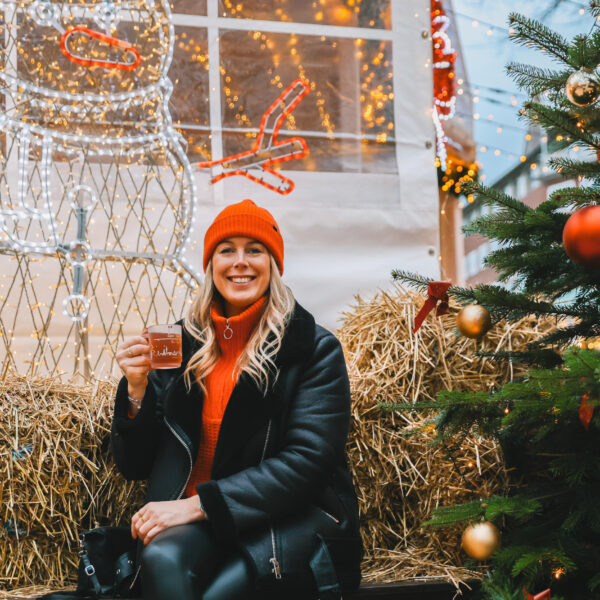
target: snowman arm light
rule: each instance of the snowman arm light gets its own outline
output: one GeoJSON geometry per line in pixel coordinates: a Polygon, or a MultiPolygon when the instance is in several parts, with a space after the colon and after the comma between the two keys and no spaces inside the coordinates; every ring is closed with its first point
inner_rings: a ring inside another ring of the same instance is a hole
{"type": "Polygon", "coordinates": [[[270,167],[275,164],[305,157],[308,153],[308,148],[305,140],[300,137],[294,137],[282,142],[278,141],[279,130],[287,117],[310,91],[309,85],[301,79],[297,79],[288,86],[272,104],[263,115],[255,144],[251,150],[215,161],[196,163],[198,168],[220,167],[221,171],[210,180],[213,184],[227,177],[241,175],[280,194],[289,194],[295,187],[293,181],[281,175],[270,167]],[[261,177],[250,173],[250,168],[260,168],[262,172],[261,177]],[[270,130],[269,136],[265,134],[270,130]]]}
{"type": "Polygon", "coordinates": [[[106,35],[83,26],[79,26],[70,29],[63,34],[60,39],[60,44],[63,54],[71,61],[87,66],[107,68],[115,68],[128,71],[134,70],[141,63],[141,57],[138,51],[133,45],[126,41],[106,35]],[[106,61],[84,58],[72,52],[69,48],[69,40],[73,34],[82,34],[90,38],[97,39],[111,46],[114,46],[125,50],[125,61],[106,61]]]}

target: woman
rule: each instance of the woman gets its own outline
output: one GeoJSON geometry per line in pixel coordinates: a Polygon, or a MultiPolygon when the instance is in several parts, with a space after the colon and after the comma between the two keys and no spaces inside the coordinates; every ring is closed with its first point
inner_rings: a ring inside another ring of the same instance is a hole
{"type": "Polygon", "coordinates": [[[183,361],[180,368],[150,371],[149,346],[144,336],[125,339],[118,347],[117,358],[124,375],[117,389],[110,445],[119,471],[129,480],[149,480],[145,503],[131,519],[132,536],[138,539],[138,560],[144,600],[233,600],[251,598],[335,599],[360,585],[363,550],[359,530],[358,505],[345,454],[350,412],[350,390],[342,349],[335,336],[317,324],[282,282],[284,248],[279,228],[271,214],[248,199],[223,209],[209,228],[204,239],[205,280],[183,322],[183,361]]]}

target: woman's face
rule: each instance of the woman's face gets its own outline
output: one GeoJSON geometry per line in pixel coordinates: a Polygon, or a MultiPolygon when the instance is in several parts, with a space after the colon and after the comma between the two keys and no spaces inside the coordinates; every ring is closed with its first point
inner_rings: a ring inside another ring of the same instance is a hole
{"type": "Polygon", "coordinates": [[[218,244],[212,256],[212,266],[214,283],[224,300],[224,306],[225,316],[229,317],[237,315],[264,295],[270,284],[270,256],[266,247],[260,242],[248,237],[235,236],[225,239],[218,244]]]}

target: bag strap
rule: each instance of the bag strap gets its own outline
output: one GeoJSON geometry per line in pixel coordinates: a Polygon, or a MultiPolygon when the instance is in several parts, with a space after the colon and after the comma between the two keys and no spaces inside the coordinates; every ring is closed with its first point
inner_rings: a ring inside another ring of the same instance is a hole
{"type": "Polygon", "coordinates": [[[317,533],[320,542],[310,561],[310,566],[317,585],[318,595],[319,600],[341,600],[342,596],[334,566],[331,556],[326,544],[321,535],[317,533]]]}
{"type": "Polygon", "coordinates": [[[118,588],[122,582],[133,574],[135,570],[135,566],[134,561],[130,552],[125,552],[116,559],[115,566],[115,572],[114,579],[115,587],[118,588]]]}
{"type": "Polygon", "coordinates": [[[95,571],[95,567],[90,561],[84,545],[84,537],[81,533],[79,537],[80,549],[78,553],[83,565],[83,571],[88,577],[92,585],[95,596],[100,597],[102,593],[102,588],[95,571]]]}

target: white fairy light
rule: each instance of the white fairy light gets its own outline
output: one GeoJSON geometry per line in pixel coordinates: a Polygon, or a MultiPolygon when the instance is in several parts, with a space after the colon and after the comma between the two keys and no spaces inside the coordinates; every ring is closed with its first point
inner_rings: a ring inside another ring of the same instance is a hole
{"type": "MultiPolygon", "coordinates": [[[[173,58],[175,33],[168,0],[128,2],[106,0],[93,4],[54,3],[47,0],[1,0],[4,7],[13,6],[18,17],[6,27],[10,37],[25,23],[34,33],[36,24],[46,29],[36,43],[51,42],[54,50],[59,37],[70,27],[97,28],[112,36],[117,23],[151,22],[151,39],[156,48],[142,47],[144,60],[154,61],[144,67],[144,76],[135,81],[135,89],[124,89],[126,84],[86,88],[86,69],[71,67],[84,76],[72,77],[64,90],[61,62],[44,64],[44,71],[17,71],[4,55],[5,67],[0,73],[0,86],[9,100],[0,114],[0,127],[8,141],[6,145],[13,157],[3,157],[5,170],[12,160],[16,186],[6,177],[7,193],[0,196],[0,253],[60,258],[72,273],[73,283],[62,302],[62,314],[81,327],[91,312],[86,272],[90,277],[104,261],[113,261],[128,273],[132,264],[154,265],[156,272],[173,271],[189,289],[196,287],[201,278],[185,257],[196,222],[197,188],[181,134],[174,129],[168,105],[173,87],[166,74],[173,58]],[[152,189],[152,194],[174,194],[165,198],[174,229],[169,243],[154,243],[151,237],[155,227],[147,215],[120,213],[132,205],[135,210],[155,211],[146,203],[149,186],[138,190],[134,177],[124,178],[125,170],[139,166],[150,182],[164,176],[169,184],[152,189]],[[149,240],[128,250],[120,236],[130,232],[139,219],[140,238],[149,240]],[[108,233],[104,241],[97,227],[105,222],[108,233]],[[76,219],[78,235],[74,235],[73,215],[76,219]]],[[[63,35],[68,59],[85,66],[86,57],[79,37],[63,35]]],[[[122,325],[128,311],[116,299],[114,311],[122,325]]],[[[14,47],[27,51],[28,37],[23,36],[14,47]]],[[[144,27],[133,27],[133,35],[143,35],[144,27]]],[[[63,279],[51,288],[70,287],[63,279]]],[[[73,359],[84,362],[87,356],[74,354],[73,359]]],[[[92,283],[91,289],[98,297],[102,292],[92,283]]]]}

